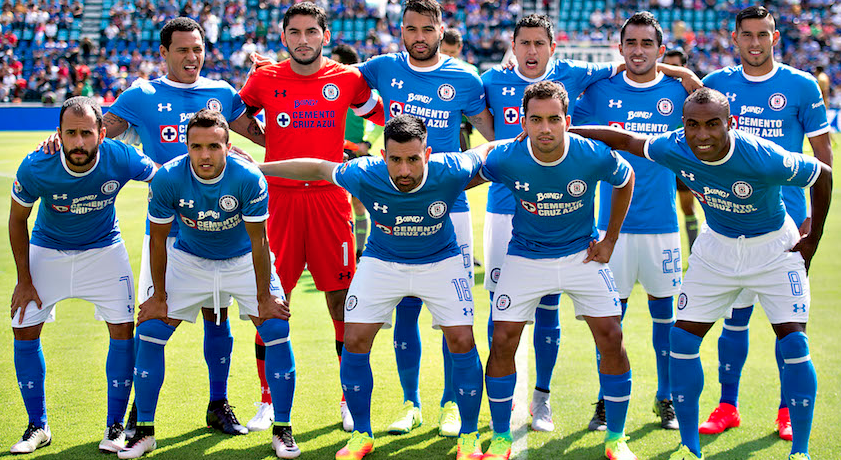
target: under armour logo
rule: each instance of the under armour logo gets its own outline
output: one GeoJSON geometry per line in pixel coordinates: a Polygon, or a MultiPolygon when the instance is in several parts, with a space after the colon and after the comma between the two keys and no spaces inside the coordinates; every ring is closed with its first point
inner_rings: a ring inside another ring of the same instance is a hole
{"type": "Polygon", "coordinates": [[[515,184],[515,189],[519,190],[522,189],[525,191],[529,191],[529,183],[526,182],[522,184],[518,181],[516,181],[515,184]]]}
{"type": "Polygon", "coordinates": [[[546,337],[545,338],[545,343],[550,345],[554,343],[556,345],[560,345],[561,341],[561,339],[560,338],[556,339],[551,338],[553,337],[548,336],[546,337]]]}
{"type": "Polygon", "coordinates": [[[723,366],[726,372],[731,370],[731,364],[729,363],[725,363],[723,366]]]}
{"type": "Polygon", "coordinates": [[[730,102],[735,102],[736,98],[737,95],[734,93],[726,92],[725,95],[729,101],[730,102]]]}
{"type": "Polygon", "coordinates": [[[125,386],[126,387],[130,387],[132,382],[131,379],[127,379],[122,382],[118,380],[112,380],[114,388],[118,388],[121,384],[125,386]]]}
{"type": "Polygon", "coordinates": [[[504,96],[508,95],[512,96],[515,95],[515,87],[503,87],[502,90],[502,95],[504,96]]]}
{"type": "Polygon", "coordinates": [[[180,199],[179,202],[179,206],[182,207],[186,207],[193,208],[194,206],[194,200],[189,200],[189,201],[182,199],[180,199]]]}
{"type": "Polygon", "coordinates": [[[168,112],[172,110],[171,103],[164,104],[160,103],[158,105],[158,110],[159,112],[163,112],[164,110],[168,111],[168,112]]]}
{"type": "Polygon", "coordinates": [[[798,401],[794,399],[790,399],[790,405],[792,406],[796,406],[800,405],[802,407],[808,407],[809,405],[809,400],[807,399],[803,399],[798,405],[798,401]]]}
{"type": "Polygon", "coordinates": [[[388,213],[388,206],[386,205],[381,205],[377,202],[375,202],[373,208],[376,211],[380,211],[385,214],[386,213],[388,213]]]}
{"type": "Polygon", "coordinates": [[[679,278],[674,278],[676,279],[672,279],[673,287],[677,286],[681,284],[681,279],[679,278]]]}
{"type": "Polygon", "coordinates": [[[405,342],[400,342],[399,345],[397,341],[394,341],[393,344],[394,344],[394,348],[397,349],[406,350],[407,348],[407,343],[405,342]]]}
{"type": "Polygon", "coordinates": [[[339,273],[339,280],[342,280],[346,278],[351,280],[352,274],[350,271],[348,271],[346,272],[339,273]]]}
{"type": "Polygon", "coordinates": [[[620,306],[620,300],[618,299],[613,299],[614,305],[615,306],[620,306]]]}
{"type": "MultiPolygon", "coordinates": [[[[147,378],[149,373],[148,371],[141,371],[140,373],[140,377],[143,378],[147,378]]],[[[135,374],[137,373],[135,370],[135,374]]]]}
{"type": "Polygon", "coordinates": [[[281,374],[279,373],[274,373],[274,379],[279,380],[281,376],[281,374]]]}
{"type": "Polygon", "coordinates": [[[227,358],[225,357],[221,357],[220,360],[220,364],[226,364],[227,360],[227,358]]]}
{"type": "Polygon", "coordinates": [[[66,193],[64,194],[59,195],[57,194],[53,194],[53,200],[66,200],[68,197],[66,193]]]}
{"type": "Polygon", "coordinates": [[[793,304],[793,312],[796,313],[805,313],[806,311],[806,304],[795,304],[797,303],[793,304]]]}
{"type": "Polygon", "coordinates": [[[687,178],[691,181],[695,181],[695,178],[694,173],[687,173],[686,171],[682,170],[681,171],[681,176],[685,178],[687,178]]]}
{"type": "Polygon", "coordinates": [[[20,388],[23,389],[24,387],[28,389],[33,389],[34,387],[34,383],[33,381],[29,381],[26,383],[21,382],[19,381],[18,383],[20,388]]]}
{"type": "Polygon", "coordinates": [[[281,91],[277,90],[274,90],[274,97],[276,98],[280,95],[282,95],[284,97],[286,97],[286,91],[285,89],[281,91]]]}
{"type": "Polygon", "coordinates": [[[464,316],[472,316],[474,315],[473,310],[473,308],[463,308],[464,316]]]}
{"type": "Polygon", "coordinates": [[[344,384],[342,384],[343,391],[346,392],[351,391],[358,392],[361,390],[360,385],[355,385],[351,388],[344,384]]]}
{"type": "Polygon", "coordinates": [[[682,403],[686,400],[685,399],[683,395],[677,395],[676,401],[682,403]]]}
{"type": "Polygon", "coordinates": [[[610,99],[609,102],[609,107],[612,108],[621,108],[622,106],[622,100],[618,100],[610,99]]]}
{"type": "Polygon", "coordinates": [[[475,390],[465,391],[464,389],[460,388],[459,389],[459,394],[463,396],[467,395],[468,396],[475,397],[477,394],[477,390],[475,390]]]}
{"type": "Polygon", "coordinates": [[[396,78],[393,78],[391,82],[391,87],[395,87],[395,85],[398,89],[402,89],[404,83],[402,80],[398,81],[397,80],[396,78]]]}
{"type": "Polygon", "coordinates": [[[291,380],[292,378],[292,374],[290,373],[285,373],[284,375],[284,379],[287,380],[291,380]]]}

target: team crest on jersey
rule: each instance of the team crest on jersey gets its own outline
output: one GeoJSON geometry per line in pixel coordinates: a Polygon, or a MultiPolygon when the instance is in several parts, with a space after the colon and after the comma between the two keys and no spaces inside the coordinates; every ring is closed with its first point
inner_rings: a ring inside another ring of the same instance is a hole
{"type": "Polygon", "coordinates": [[[349,164],[348,163],[344,163],[341,167],[339,173],[340,174],[344,174],[347,170],[349,166],[349,164]]]}
{"type": "Polygon", "coordinates": [[[774,93],[769,99],[768,103],[771,109],[775,111],[779,111],[786,107],[787,101],[786,97],[781,93],[774,93]]]}
{"type": "Polygon", "coordinates": [[[686,308],[688,301],[687,295],[685,293],[681,293],[679,296],[677,304],[677,309],[679,310],[683,310],[686,308]]]}
{"type": "Polygon", "coordinates": [[[340,93],[339,89],[337,85],[333,83],[327,83],[322,89],[322,93],[323,97],[329,101],[334,101],[339,98],[340,93]]]}
{"type": "Polygon", "coordinates": [[[52,207],[54,210],[60,213],[65,213],[69,211],[69,206],[63,205],[59,205],[53,204],[52,207]]]}
{"type": "Polygon", "coordinates": [[[352,295],[347,298],[345,306],[346,311],[351,311],[355,309],[358,303],[358,298],[354,295],[352,295]]]}
{"type": "Polygon", "coordinates": [[[149,187],[149,189],[147,197],[148,202],[151,202],[153,197],[153,192],[151,187],[149,187]]]}
{"type": "Polygon", "coordinates": [[[504,123],[509,125],[519,124],[520,118],[520,111],[519,107],[505,107],[503,110],[503,115],[504,123]]]}
{"type": "Polygon", "coordinates": [[[587,185],[585,181],[579,180],[573,180],[568,184],[567,189],[569,194],[574,197],[579,197],[583,195],[587,189],[587,185]]]}
{"type": "Polygon", "coordinates": [[[511,300],[509,296],[504,294],[497,297],[495,302],[495,306],[497,310],[503,311],[507,309],[511,306],[511,300]]]}
{"type": "Polygon", "coordinates": [[[440,99],[446,101],[450,101],[454,99],[456,93],[455,88],[451,85],[446,83],[439,86],[437,93],[440,99]]]}
{"type": "Polygon", "coordinates": [[[230,195],[225,195],[219,199],[219,204],[222,209],[227,212],[230,212],[236,209],[238,205],[238,200],[234,196],[230,195]]]}
{"type": "Polygon", "coordinates": [[[160,143],[178,143],[178,125],[160,125],[160,143]]]}
{"type": "Polygon", "coordinates": [[[179,214],[180,217],[182,222],[186,225],[191,228],[196,228],[197,224],[196,221],[189,218],[183,215],[179,214]]]}
{"type": "Polygon", "coordinates": [[[22,186],[18,181],[16,178],[14,181],[13,188],[16,193],[20,193],[23,191],[23,187],[22,186]]]}
{"type": "Polygon", "coordinates": [[[521,199],[520,201],[523,208],[530,213],[535,214],[537,213],[537,208],[535,204],[521,199]]]}
{"type": "Polygon", "coordinates": [[[382,224],[378,222],[375,221],[374,223],[377,228],[378,228],[384,233],[388,235],[392,235],[393,233],[393,228],[382,224]]]}
{"type": "Polygon", "coordinates": [[[742,181],[738,181],[733,184],[732,189],[733,193],[738,197],[743,199],[747,198],[751,196],[753,191],[751,185],[746,182],[742,181]]]}
{"type": "Polygon", "coordinates": [[[612,127],[616,127],[622,129],[624,129],[624,122],[610,121],[612,122],[608,122],[608,126],[612,127]]]}
{"type": "Polygon", "coordinates": [[[395,117],[402,114],[404,110],[404,104],[400,102],[391,100],[389,106],[389,112],[391,117],[395,117]]]}
{"type": "Polygon", "coordinates": [[[491,278],[494,283],[498,282],[500,275],[501,271],[500,268],[494,268],[491,272],[491,278]]]}
{"type": "Polygon", "coordinates": [[[428,212],[431,217],[436,219],[440,218],[444,216],[447,210],[447,206],[445,202],[441,201],[437,201],[433,203],[428,207],[428,212]]]}
{"type": "Polygon", "coordinates": [[[666,116],[673,114],[674,106],[671,100],[667,98],[661,98],[657,103],[657,109],[660,114],[666,116]]]}
{"type": "Polygon", "coordinates": [[[217,99],[216,98],[212,98],[207,101],[206,106],[207,109],[220,112],[222,111],[222,106],[221,102],[217,99]]]}
{"type": "Polygon", "coordinates": [[[101,187],[101,189],[102,193],[107,194],[112,194],[116,192],[118,190],[119,186],[119,182],[115,180],[111,180],[104,183],[101,187]]]}

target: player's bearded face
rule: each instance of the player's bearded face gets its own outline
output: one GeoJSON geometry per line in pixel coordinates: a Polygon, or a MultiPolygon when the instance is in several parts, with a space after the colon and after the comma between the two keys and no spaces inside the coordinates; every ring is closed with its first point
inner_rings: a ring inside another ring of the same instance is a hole
{"type": "Polygon", "coordinates": [[[404,47],[413,59],[419,61],[427,61],[433,59],[437,59],[440,43],[443,35],[442,25],[429,16],[412,11],[407,11],[403,18],[402,35],[404,47]]]}
{"type": "Polygon", "coordinates": [[[767,63],[773,56],[773,48],[779,38],[779,32],[774,30],[774,22],[770,16],[762,19],[746,19],[742,21],[738,30],[733,33],[733,41],[739,50],[742,63],[744,66],[759,67],[767,63]]]}
{"type": "Polygon", "coordinates": [[[425,142],[415,139],[402,143],[390,139],[385,146],[384,156],[390,178],[399,191],[407,193],[417,188],[423,181],[431,149],[426,147],[425,142]]]}
{"type": "Polygon", "coordinates": [[[687,143],[697,158],[706,161],[716,161],[725,157],[730,148],[729,131],[732,119],[729,114],[729,109],[714,102],[701,104],[691,101],[684,106],[684,131],[687,143]]]}
{"type": "Polygon", "coordinates": [[[662,45],[658,45],[656,31],[654,27],[649,25],[628,25],[625,29],[624,37],[620,47],[620,51],[623,56],[627,71],[632,74],[637,75],[645,75],[653,71],[656,66],[656,61],[663,53],[665,49],[662,45]]]}
{"type": "Polygon", "coordinates": [[[196,82],[200,75],[200,72],[204,62],[205,54],[204,42],[198,29],[190,32],[182,31],[175,31],[172,35],[172,42],[168,49],[161,46],[160,51],[166,61],[168,78],[176,82],[190,84],[196,82]]]}
{"type": "Polygon", "coordinates": [[[92,109],[86,108],[84,114],[80,114],[69,108],[65,113],[59,131],[61,139],[63,154],[69,167],[76,172],[82,172],[91,168],[97,157],[99,146],[104,138],[104,130],[99,127],[92,109]]]}
{"type": "Polygon", "coordinates": [[[226,129],[216,126],[204,128],[206,127],[193,126],[188,133],[188,152],[192,168],[198,177],[205,180],[213,179],[219,176],[225,168],[227,153],[230,146],[228,142],[226,129]]]}
{"type": "Polygon", "coordinates": [[[523,129],[527,134],[533,151],[541,161],[553,161],[560,158],[563,154],[565,138],[565,133],[568,129],[569,119],[561,102],[553,98],[548,99],[530,99],[528,109],[522,121],[523,129]]]}
{"type": "Polygon", "coordinates": [[[329,39],[329,31],[325,31],[321,29],[316,18],[308,15],[296,15],[291,18],[282,36],[283,40],[289,51],[291,59],[301,65],[309,65],[321,58],[323,46],[329,39]]]}
{"type": "Polygon", "coordinates": [[[512,43],[512,50],[517,59],[518,69],[525,76],[529,78],[537,78],[544,74],[549,61],[555,49],[555,43],[548,35],[545,29],[540,27],[522,27],[518,32],[512,43]]]}

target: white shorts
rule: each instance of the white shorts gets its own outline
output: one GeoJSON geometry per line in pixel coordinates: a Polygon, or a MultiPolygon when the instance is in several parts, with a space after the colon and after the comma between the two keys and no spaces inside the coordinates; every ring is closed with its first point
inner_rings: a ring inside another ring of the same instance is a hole
{"type": "MultiPolygon", "coordinates": [[[[620,233],[612,255],[609,264],[614,275],[620,299],[627,299],[630,295],[636,281],[639,281],[646,293],[654,297],[661,298],[677,295],[680,291],[682,279],[682,267],[680,237],[680,233],[652,234],[642,234],[620,233]]],[[[605,232],[600,230],[600,238],[604,237],[605,232]]]]}
{"type": "Polygon", "coordinates": [[[543,259],[532,259],[511,255],[506,255],[495,295],[492,313],[493,321],[525,322],[532,323],[540,300],[545,295],[563,291],[570,296],[574,306],[576,318],[580,320],[585,316],[596,317],[621,316],[621,308],[612,273],[608,265],[596,262],[583,263],[588,251],[584,250],[566,257],[543,259]]]}
{"type": "MultiPolygon", "coordinates": [[[[166,277],[168,317],[194,323],[203,305],[210,305],[216,308],[225,308],[219,301],[231,297],[236,298],[239,308],[240,319],[248,320],[250,316],[259,317],[256,280],[251,253],[229,259],[217,260],[205,259],[172,247],[168,254],[166,277]]],[[[270,293],[280,298],[285,298],[283,289],[272,263],[271,266],[270,293]]]]}
{"type": "Polygon", "coordinates": [[[743,289],[739,294],[736,299],[732,304],[731,309],[735,309],[746,308],[754,305],[758,302],[758,298],[757,294],[749,289],[743,289]]]}
{"type": "Polygon", "coordinates": [[[501,269],[508,249],[508,245],[512,236],[512,223],[513,215],[507,214],[503,214],[487,213],[485,216],[483,237],[485,270],[484,285],[485,289],[492,292],[496,291],[498,281],[501,273],[501,269]]]}
{"type": "Polygon", "coordinates": [[[461,256],[454,256],[438,262],[423,264],[404,264],[363,256],[360,261],[350,286],[345,304],[344,323],[383,323],[383,328],[390,328],[392,323],[392,312],[403,297],[411,296],[420,298],[433,316],[433,328],[467,325],[473,326],[473,302],[471,290],[472,285],[466,275],[461,256]]]}
{"type": "Polygon", "coordinates": [[[107,247],[84,250],[62,250],[50,249],[34,245],[29,246],[30,272],[34,286],[42,302],[42,309],[38,309],[33,301],[27,305],[23,323],[18,325],[20,308],[12,320],[12,328],[23,328],[55,320],[54,308],[59,301],[70,298],[77,298],[93,303],[95,319],[113,324],[129,323],[134,321],[134,280],[124,242],[120,242],[107,247]]]}
{"type": "Polygon", "coordinates": [[[787,218],[782,229],[754,238],[731,238],[715,233],[705,224],[695,242],[678,302],[676,315],[678,320],[712,323],[728,315],[734,302],[740,293],[747,290],[756,295],[771,323],[799,322],[804,323],[808,320],[810,300],[810,289],[803,258],[799,253],[788,252],[800,238],[797,228],[791,219],[787,218]]]}
{"type": "Polygon", "coordinates": [[[462,260],[464,268],[468,275],[468,279],[471,287],[475,284],[473,265],[473,248],[472,217],[470,212],[465,212],[451,213],[450,217],[454,227],[458,246],[461,252],[462,260]]]}

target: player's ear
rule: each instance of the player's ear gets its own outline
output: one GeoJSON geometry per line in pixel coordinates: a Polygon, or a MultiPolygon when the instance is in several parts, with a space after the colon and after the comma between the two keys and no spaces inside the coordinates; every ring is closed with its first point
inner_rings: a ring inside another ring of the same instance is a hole
{"type": "Polygon", "coordinates": [[[425,160],[425,162],[428,162],[430,158],[431,152],[431,147],[427,147],[425,151],[425,156],[424,154],[425,160]]]}
{"type": "Polygon", "coordinates": [[[330,42],[331,37],[331,33],[329,29],[325,29],[324,34],[323,43],[321,43],[325,46],[329,44],[330,42]]]}
{"type": "Polygon", "coordinates": [[[283,46],[288,48],[287,41],[286,42],[285,32],[282,31],[281,34],[281,41],[283,45],[283,46]]]}
{"type": "Polygon", "coordinates": [[[738,49],[737,40],[737,32],[739,31],[735,31],[731,33],[731,40],[734,46],[738,49]]]}
{"type": "Polygon", "coordinates": [[[571,125],[571,117],[568,113],[565,117],[566,124],[565,129],[565,131],[568,131],[570,129],[571,125]]]}
{"type": "Polygon", "coordinates": [[[660,58],[663,57],[664,54],[666,49],[665,45],[661,45],[658,52],[658,56],[656,57],[660,58]]]}
{"type": "Polygon", "coordinates": [[[159,46],[159,52],[162,58],[166,59],[166,56],[168,51],[166,47],[165,48],[162,44],[160,45],[159,46]]]}
{"type": "Polygon", "coordinates": [[[773,37],[772,46],[776,46],[778,43],[780,36],[780,31],[775,29],[773,35],[773,37]]]}
{"type": "Polygon", "coordinates": [[[555,55],[554,54],[556,47],[556,43],[553,37],[551,40],[550,48],[551,52],[551,55],[555,55]]]}
{"type": "Polygon", "coordinates": [[[728,116],[727,125],[728,131],[731,129],[734,121],[734,117],[731,115],[728,116]]]}
{"type": "Polygon", "coordinates": [[[382,159],[386,159],[386,153],[384,149],[381,149],[380,151],[381,155],[384,158],[382,159]]]}
{"type": "Polygon", "coordinates": [[[98,144],[101,145],[106,137],[106,134],[107,130],[105,126],[102,126],[100,129],[99,139],[98,140],[98,144]]]}

